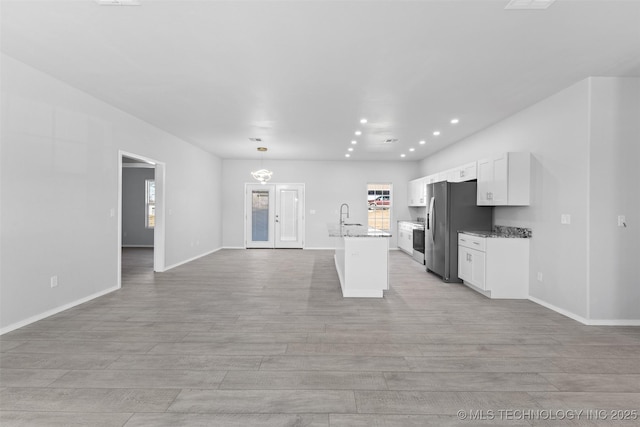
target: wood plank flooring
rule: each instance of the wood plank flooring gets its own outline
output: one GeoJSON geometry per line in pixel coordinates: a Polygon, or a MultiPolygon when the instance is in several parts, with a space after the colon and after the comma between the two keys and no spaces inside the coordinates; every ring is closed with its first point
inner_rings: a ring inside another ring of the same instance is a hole
{"type": "Polygon", "coordinates": [[[640,411],[640,327],[587,327],[528,301],[489,300],[459,284],[443,284],[402,252],[390,252],[390,289],[383,299],[343,299],[334,265],[332,251],[296,250],[222,250],[162,274],[153,274],[151,250],[125,250],[122,289],[0,337],[0,424],[6,426],[425,426],[638,425],[640,418],[621,421],[612,419],[615,410],[640,411]]]}

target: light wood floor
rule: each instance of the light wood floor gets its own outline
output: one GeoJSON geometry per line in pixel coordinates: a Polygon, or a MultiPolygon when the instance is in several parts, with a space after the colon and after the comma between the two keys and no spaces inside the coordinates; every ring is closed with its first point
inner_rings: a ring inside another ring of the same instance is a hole
{"type": "Polygon", "coordinates": [[[124,254],[123,289],[0,337],[0,424],[4,426],[322,426],[637,425],[639,421],[587,421],[585,412],[579,421],[539,421],[555,410],[591,411],[591,418],[611,416],[610,409],[640,410],[640,327],[587,327],[528,301],[491,301],[461,285],[441,283],[403,252],[391,252],[391,289],[383,299],[342,299],[331,251],[295,250],[223,250],[162,274],[152,274],[150,251],[136,250],[124,254]],[[473,412],[486,420],[460,420],[457,411],[473,412]]]}

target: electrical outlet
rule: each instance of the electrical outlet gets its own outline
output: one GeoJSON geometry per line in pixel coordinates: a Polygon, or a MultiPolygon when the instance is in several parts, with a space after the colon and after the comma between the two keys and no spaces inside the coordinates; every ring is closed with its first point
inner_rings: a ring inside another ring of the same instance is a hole
{"type": "Polygon", "coordinates": [[[626,219],[625,215],[618,215],[617,219],[617,223],[618,227],[626,227],[626,219]]]}
{"type": "Polygon", "coordinates": [[[50,287],[53,288],[58,286],[58,276],[56,275],[52,276],[51,275],[50,282],[50,287]]]}
{"type": "Polygon", "coordinates": [[[537,275],[537,281],[542,282],[543,282],[543,274],[542,272],[538,272],[537,275]]]}

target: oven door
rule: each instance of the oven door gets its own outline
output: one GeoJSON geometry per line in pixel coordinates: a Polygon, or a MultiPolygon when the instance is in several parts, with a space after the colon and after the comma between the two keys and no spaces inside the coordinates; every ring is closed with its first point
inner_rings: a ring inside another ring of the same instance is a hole
{"type": "Polygon", "coordinates": [[[425,249],[425,232],[424,228],[414,228],[413,233],[413,258],[417,261],[424,265],[425,261],[424,255],[425,249]]]}

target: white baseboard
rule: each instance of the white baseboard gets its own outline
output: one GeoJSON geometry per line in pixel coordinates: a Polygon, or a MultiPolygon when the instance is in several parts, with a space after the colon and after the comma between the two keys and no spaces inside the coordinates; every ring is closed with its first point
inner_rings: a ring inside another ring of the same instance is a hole
{"type": "Polygon", "coordinates": [[[529,296],[529,300],[552,310],[567,317],[589,326],[640,326],[640,319],[588,319],[543,301],[535,297],[529,296]]]}
{"type": "Polygon", "coordinates": [[[99,297],[120,289],[117,285],[107,289],[58,307],[48,310],[44,312],[15,323],[0,329],[0,335],[4,334],[38,321],[74,307],[99,297]]]}
{"type": "Polygon", "coordinates": [[[574,313],[558,307],[552,304],[546,302],[535,297],[530,296],[527,298],[531,301],[565,316],[584,324],[587,325],[589,324],[587,319],[574,313]]]}
{"type": "Polygon", "coordinates": [[[588,321],[588,325],[593,326],[640,326],[640,319],[591,319],[588,321]]]}
{"type": "Polygon", "coordinates": [[[160,271],[161,272],[165,272],[169,270],[185,264],[200,258],[214,253],[224,248],[219,248],[212,250],[196,256],[191,258],[169,266],[165,266],[164,270],[160,271]]]}
{"type": "Polygon", "coordinates": [[[222,249],[238,250],[242,249],[243,250],[247,248],[243,247],[232,247],[226,246],[221,248],[222,249]]]}

